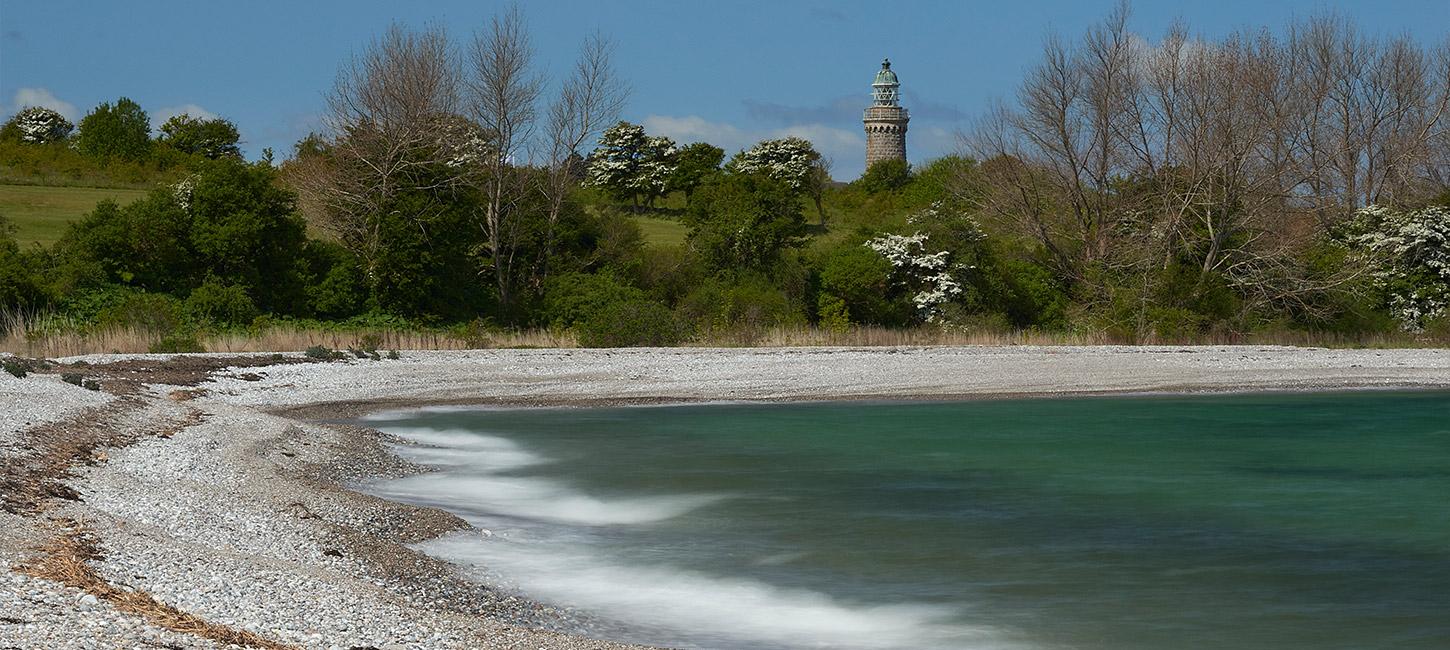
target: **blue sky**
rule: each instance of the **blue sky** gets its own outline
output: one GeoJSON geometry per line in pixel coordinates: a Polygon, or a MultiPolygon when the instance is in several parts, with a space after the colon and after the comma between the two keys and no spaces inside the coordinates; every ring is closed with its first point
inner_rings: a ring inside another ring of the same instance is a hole
{"type": "MultiPolygon", "coordinates": [[[[1011,97],[1023,71],[1037,60],[1043,38],[1052,32],[1075,37],[1110,11],[1115,0],[978,2],[696,2],[586,1],[522,2],[544,71],[562,74],[584,36],[598,28],[617,42],[616,63],[633,90],[623,117],[683,142],[707,140],[732,151],[762,138],[791,134],[808,137],[833,160],[835,177],[849,180],[861,172],[864,149],[859,112],[869,100],[869,83],[883,56],[890,57],[903,82],[904,104],[913,112],[908,144],[913,162],[949,153],[955,146],[953,132],[966,127],[995,99],[1011,97]]],[[[329,2],[89,2],[0,0],[0,113],[9,114],[26,104],[50,105],[78,118],[99,102],[129,95],[157,120],[181,112],[221,115],[239,124],[250,157],[269,146],[285,156],[294,141],[317,127],[323,96],[341,63],[395,20],[408,25],[441,24],[461,40],[506,3],[475,0],[407,4],[358,0],[329,2]]],[[[1410,34],[1425,44],[1443,41],[1450,30],[1450,0],[1314,1],[1216,0],[1133,4],[1132,29],[1155,41],[1176,17],[1205,37],[1216,38],[1237,27],[1282,27],[1286,22],[1330,9],[1350,17],[1371,34],[1410,34]]]]}

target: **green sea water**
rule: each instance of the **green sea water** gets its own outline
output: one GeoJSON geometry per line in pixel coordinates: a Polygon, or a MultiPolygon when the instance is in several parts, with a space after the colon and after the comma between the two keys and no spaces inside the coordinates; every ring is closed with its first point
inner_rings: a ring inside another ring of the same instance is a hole
{"type": "Polygon", "coordinates": [[[893,403],[719,404],[685,406],[524,410],[437,410],[383,415],[367,423],[421,443],[402,452],[440,471],[370,486],[379,495],[451,509],[492,533],[441,538],[424,549],[457,562],[485,567],[491,577],[539,598],[618,623],[606,633],[629,640],[705,648],[1351,648],[1450,649],[1450,395],[1443,392],[1363,392],[1355,393],[1153,396],[893,403]]]}

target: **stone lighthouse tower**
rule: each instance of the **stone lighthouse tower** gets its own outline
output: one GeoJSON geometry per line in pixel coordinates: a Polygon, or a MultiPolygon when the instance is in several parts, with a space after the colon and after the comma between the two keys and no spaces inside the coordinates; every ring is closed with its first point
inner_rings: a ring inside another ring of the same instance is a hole
{"type": "Polygon", "coordinates": [[[868,168],[878,161],[892,159],[906,160],[906,135],[909,118],[908,111],[900,105],[898,89],[900,85],[897,76],[891,69],[890,60],[886,59],[877,73],[872,86],[873,104],[865,110],[863,121],[867,140],[866,163],[868,168]]]}

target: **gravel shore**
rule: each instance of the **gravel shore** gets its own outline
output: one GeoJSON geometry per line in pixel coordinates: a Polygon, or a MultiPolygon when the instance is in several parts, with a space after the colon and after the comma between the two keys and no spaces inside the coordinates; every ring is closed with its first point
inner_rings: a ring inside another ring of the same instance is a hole
{"type": "Polygon", "coordinates": [[[604,624],[471,578],[458,568],[412,550],[409,545],[470,527],[446,512],[385,501],[347,489],[358,480],[421,471],[387,452],[388,437],[364,428],[318,423],[379,409],[434,404],[530,405],[738,400],[909,398],[1152,392],[1450,387],[1450,350],[1337,350],[1229,345],[1225,347],[1026,347],[992,348],[517,350],[404,353],[401,360],[307,363],[297,355],[96,356],[57,360],[21,379],[0,372],[0,632],[3,648],[226,647],[390,648],[627,648],[584,636],[604,624]],[[89,390],[60,381],[62,370],[96,378],[102,390],[89,390]],[[179,617],[208,624],[206,633],[176,623],[179,617]]]}

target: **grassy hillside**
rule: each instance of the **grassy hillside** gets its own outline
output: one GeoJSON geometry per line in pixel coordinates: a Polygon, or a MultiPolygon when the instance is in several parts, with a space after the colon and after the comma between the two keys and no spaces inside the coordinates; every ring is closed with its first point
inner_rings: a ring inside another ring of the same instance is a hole
{"type": "Polygon", "coordinates": [[[669,247],[682,245],[688,232],[689,228],[678,220],[657,216],[634,215],[630,219],[639,227],[647,245],[657,247],[669,247]]]}
{"type": "Polygon", "coordinates": [[[8,218],[17,228],[16,237],[23,246],[34,242],[49,246],[59,239],[67,224],[90,212],[98,202],[108,198],[124,204],[143,196],[146,191],[134,189],[110,189],[79,187],[61,187],[0,184],[0,214],[8,218]]]}

